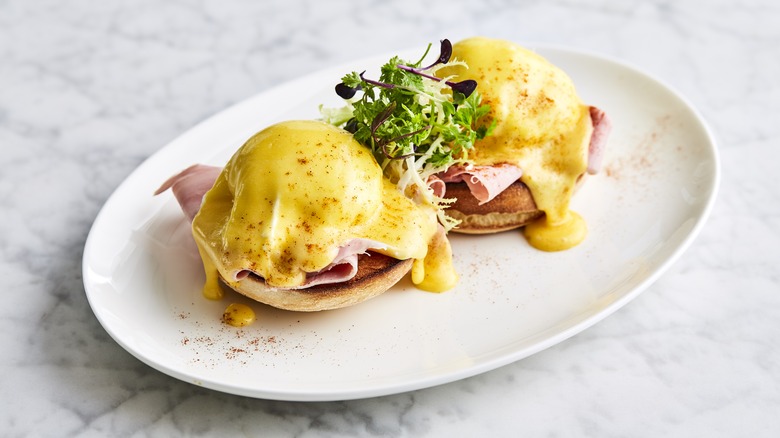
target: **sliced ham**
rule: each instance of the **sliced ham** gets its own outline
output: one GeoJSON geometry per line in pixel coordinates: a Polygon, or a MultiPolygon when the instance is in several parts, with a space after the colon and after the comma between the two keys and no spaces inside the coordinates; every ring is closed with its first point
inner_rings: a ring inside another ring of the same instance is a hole
{"type": "Polygon", "coordinates": [[[354,238],[343,245],[339,247],[337,255],[331,263],[321,270],[315,273],[309,273],[303,285],[294,289],[297,289],[309,287],[321,284],[337,283],[346,281],[352,278],[357,274],[358,266],[358,255],[363,254],[371,250],[387,249],[387,245],[380,242],[369,239],[359,238],[354,238]]]}
{"type": "Polygon", "coordinates": [[[465,182],[468,186],[473,196],[480,201],[480,205],[488,202],[494,198],[522,176],[522,171],[519,167],[509,164],[500,164],[492,166],[470,166],[456,165],[452,166],[444,172],[437,175],[444,183],[465,182]]]}
{"type": "MultiPolygon", "coordinates": [[[[307,273],[306,278],[303,284],[299,286],[284,288],[277,288],[280,290],[289,290],[302,289],[322,284],[340,283],[350,280],[357,274],[358,268],[358,255],[365,253],[370,250],[386,249],[388,247],[382,243],[366,239],[356,238],[339,247],[337,255],[331,263],[320,271],[307,273]]],[[[236,281],[241,280],[253,273],[257,276],[263,278],[260,274],[247,269],[235,271],[232,276],[236,281]]]]}
{"type": "MultiPolygon", "coordinates": [[[[493,166],[467,166],[459,165],[451,166],[447,171],[429,177],[427,183],[437,197],[442,197],[446,195],[446,183],[465,181],[472,195],[478,200],[480,205],[487,203],[522,176],[522,171],[519,167],[509,164],[500,164],[493,166]]],[[[604,111],[591,105],[589,109],[593,126],[592,135],[589,144],[587,173],[594,174],[599,172],[602,166],[604,151],[612,125],[611,121],[604,111]]]]}
{"type": "Polygon", "coordinates": [[[199,210],[202,203],[203,196],[215,183],[222,169],[219,167],[198,164],[191,166],[170,178],[166,181],[153,193],[157,195],[171,188],[174,195],[188,219],[192,221],[199,210]]]}
{"type": "Polygon", "coordinates": [[[589,109],[593,126],[593,130],[589,145],[588,165],[587,172],[590,174],[595,174],[599,172],[602,166],[603,157],[608,137],[612,127],[611,121],[604,111],[592,105],[589,109]]]}
{"type": "MultiPolygon", "coordinates": [[[[155,196],[171,188],[180,206],[191,222],[201,207],[203,197],[216,181],[223,168],[196,164],[171,177],[158,188],[155,196]]],[[[356,275],[358,268],[358,255],[365,253],[370,250],[386,249],[388,247],[380,242],[368,239],[357,238],[349,241],[339,247],[333,261],[323,269],[317,272],[307,273],[306,279],[303,285],[288,289],[300,289],[322,284],[338,283],[347,281],[356,275]]],[[[232,274],[235,280],[240,280],[248,276],[253,271],[247,270],[238,270],[232,274]]]]}
{"type": "Polygon", "coordinates": [[[305,281],[303,285],[290,289],[301,289],[323,284],[339,283],[347,281],[351,279],[357,274],[358,268],[358,254],[352,254],[339,260],[335,260],[327,267],[315,273],[308,273],[305,281]]]}
{"type": "Polygon", "coordinates": [[[434,195],[440,198],[444,198],[446,191],[446,185],[444,181],[440,177],[436,175],[432,175],[428,177],[427,182],[428,187],[432,190],[434,195]]]}
{"type": "MultiPolygon", "coordinates": [[[[289,290],[302,289],[321,284],[337,283],[347,281],[356,275],[358,268],[358,254],[353,254],[344,257],[338,260],[335,260],[325,268],[317,272],[308,273],[303,284],[295,287],[277,288],[281,290],[289,290]]],[[[244,279],[253,273],[258,277],[262,278],[261,274],[248,270],[239,270],[233,273],[233,278],[237,281],[244,279]]]]}

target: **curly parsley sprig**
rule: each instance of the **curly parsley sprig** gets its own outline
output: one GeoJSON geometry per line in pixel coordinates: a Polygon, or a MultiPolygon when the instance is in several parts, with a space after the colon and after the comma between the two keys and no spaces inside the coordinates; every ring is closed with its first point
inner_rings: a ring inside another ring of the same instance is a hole
{"type": "Polygon", "coordinates": [[[431,48],[430,44],[421,58],[412,64],[395,56],[382,66],[379,80],[365,78],[365,71],[348,73],[335,88],[336,93],[346,100],[346,106],[338,109],[320,109],[326,121],[352,132],[356,140],[370,149],[388,177],[409,195],[438,208],[440,221],[448,229],[457,224],[441,210],[453,201],[436,197],[426,183],[430,176],[447,169],[451,164],[468,162],[468,151],[473,148],[474,142],[490,134],[495,124],[485,124],[482,119],[490,110],[489,106],[482,104],[476,81],[469,80],[453,82],[451,77],[440,78],[436,76],[437,71],[446,65],[466,65],[458,60],[451,61],[452,44],[444,38],[441,42],[440,56],[430,66],[420,67],[431,48]]]}

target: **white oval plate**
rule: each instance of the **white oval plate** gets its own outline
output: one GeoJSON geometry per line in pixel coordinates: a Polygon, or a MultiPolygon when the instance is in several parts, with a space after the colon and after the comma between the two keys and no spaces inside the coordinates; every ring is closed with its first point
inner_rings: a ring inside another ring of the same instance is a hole
{"type": "MultiPolygon", "coordinates": [[[[398,393],[454,381],[511,363],[553,345],[589,327],[633,299],[675,261],[700,230],[714,202],[720,173],[714,140],[701,117],[682,97],[648,75],[607,58],[560,48],[536,46],[536,50],[570,74],[584,101],[603,108],[614,121],[603,172],[589,180],[575,197],[574,206],[588,221],[591,234],[581,246],[563,253],[543,253],[530,248],[518,231],[489,236],[450,236],[461,281],[454,290],[438,295],[417,290],[407,280],[377,298],[351,308],[310,314],[281,311],[252,302],[236,294],[221,302],[209,302],[199,294],[204,275],[185,219],[170,192],[153,198],[152,192],[172,174],[194,163],[222,165],[251,134],[279,120],[318,118],[318,105],[339,106],[333,87],[347,71],[377,70],[390,56],[375,57],[313,74],[267,91],[234,106],[201,123],[149,158],[119,186],[100,212],[87,239],[83,263],[85,289],[93,311],[108,333],[123,347],[148,365],[179,379],[216,390],[258,398],[309,401],[352,399],[398,393]],[[255,309],[259,321],[242,330],[220,324],[220,316],[229,302],[245,302],[255,309]]],[[[414,60],[419,52],[401,53],[414,60]]]]}

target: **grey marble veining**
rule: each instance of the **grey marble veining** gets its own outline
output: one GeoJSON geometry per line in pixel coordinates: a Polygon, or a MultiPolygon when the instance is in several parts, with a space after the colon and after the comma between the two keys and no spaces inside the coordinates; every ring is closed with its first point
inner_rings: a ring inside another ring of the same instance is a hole
{"type": "Polygon", "coordinates": [[[775,1],[534,1],[320,2],[297,0],[279,2],[199,1],[0,1],[0,280],[4,303],[0,310],[0,436],[167,436],[184,435],[245,436],[776,436],[780,435],[780,196],[777,181],[780,140],[780,7],[775,1]],[[117,345],[98,324],[85,298],[81,275],[81,253],[90,227],[106,198],[137,165],[187,128],[234,103],[291,78],[373,53],[478,34],[515,40],[548,42],[603,53],[636,65],[679,90],[703,113],[718,138],[723,168],[722,190],[709,223],[685,255],[638,299],[594,327],[546,351],[488,373],[443,386],[374,399],[325,403],[295,403],[248,399],[207,390],[173,379],[143,364],[117,345]]]}

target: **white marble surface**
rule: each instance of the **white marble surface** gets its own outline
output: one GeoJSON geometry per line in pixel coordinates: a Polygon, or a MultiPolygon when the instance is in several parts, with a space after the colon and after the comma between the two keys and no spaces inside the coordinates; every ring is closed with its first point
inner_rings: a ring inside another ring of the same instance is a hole
{"type": "Polygon", "coordinates": [[[192,1],[41,1],[5,0],[0,3],[0,280],[4,304],[0,309],[0,436],[173,436],[177,435],[350,436],[780,436],[780,191],[777,180],[780,149],[780,9],[775,0],[753,1],[489,1],[365,2],[288,0],[284,2],[192,1]],[[348,402],[299,403],[256,400],[206,390],[174,379],[142,364],[110,339],[94,317],[85,298],[80,269],[84,241],[98,210],[117,185],[143,160],[187,128],[231,104],[297,76],[372,53],[476,34],[526,41],[550,42],[616,56],[660,77],[688,97],[704,114],[717,136],[723,167],[722,189],[710,221],[687,253],[638,299],[589,330],[532,357],[473,378],[415,392],[348,402]]]}

